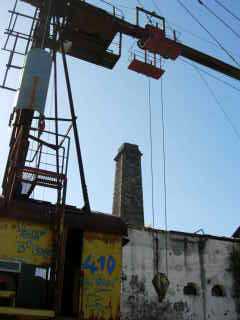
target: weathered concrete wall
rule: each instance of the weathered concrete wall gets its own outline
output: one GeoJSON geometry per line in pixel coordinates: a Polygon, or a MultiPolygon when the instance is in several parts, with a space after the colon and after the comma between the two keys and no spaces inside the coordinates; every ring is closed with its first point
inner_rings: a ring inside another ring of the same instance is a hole
{"type": "Polygon", "coordinates": [[[233,279],[230,267],[230,256],[235,242],[225,239],[217,239],[213,237],[201,236],[197,236],[171,232],[167,234],[167,262],[166,259],[166,237],[164,232],[147,229],[143,230],[129,229],[129,237],[130,241],[123,249],[122,299],[121,310],[122,320],[155,320],[159,319],[164,320],[181,320],[208,320],[206,319],[219,320],[223,319],[230,320],[235,320],[239,319],[236,311],[236,302],[233,296],[233,279]],[[158,272],[167,273],[168,268],[168,277],[170,284],[166,297],[162,302],[159,302],[158,296],[153,286],[152,282],[154,275],[158,272]],[[197,290],[197,295],[188,295],[184,294],[184,287],[189,283],[194,283],[197,290]],[[225,296],[221,297],[212,296],[212,289],[214,285],[220,285],[224,290],[225,296]]]}

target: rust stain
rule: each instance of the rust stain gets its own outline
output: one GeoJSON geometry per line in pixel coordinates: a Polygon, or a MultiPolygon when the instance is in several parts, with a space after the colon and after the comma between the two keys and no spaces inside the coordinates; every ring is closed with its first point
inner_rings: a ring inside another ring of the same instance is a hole
{"type": "Polygon", "coordinates": [[[34,108],[34,106],[36,95],[37,88],[39,81],[40,80],[38,76],[34,76],[33,78],[33,82],[31,94],[30,99],[29,106],[30,110],[32,108],[34,108]]]}

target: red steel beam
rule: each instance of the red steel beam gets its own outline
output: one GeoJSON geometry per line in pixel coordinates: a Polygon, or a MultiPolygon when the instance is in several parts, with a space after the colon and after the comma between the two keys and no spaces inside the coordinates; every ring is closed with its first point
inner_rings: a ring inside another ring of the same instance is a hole
{"type": "Polygon", "coordinates": [[[206,54],[183,44],[180,44],[182,49],[181,56],[185,57],[186,58],[199,64],[214,70],[232,78],[238,80],[240,80],[240,69],[232,65],[226,63],[212,56],[206,54]]]}
{"type": "MultiPolygon", "coordinates": [[[[185,45],[181,43],[176,41],[176,45],[181,47],[181,56],[208,68],[221,73],[236,80],[240,80],[240,69],[232,65],[228,64],[221,60],[200,51],[185,45]]],[[[116,26],[118,31],[122,33],[137,39],[144,41],[148,39],[149,35],[147,28],[144,28],[116,18],[116,26]]],[[[174,40],[166,37],[166,40],[171,40],[174,44],[174,40]]]]}

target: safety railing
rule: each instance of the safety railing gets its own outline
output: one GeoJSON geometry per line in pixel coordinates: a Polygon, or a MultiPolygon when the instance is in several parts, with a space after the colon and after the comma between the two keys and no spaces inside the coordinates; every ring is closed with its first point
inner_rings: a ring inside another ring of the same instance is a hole
{"type": "Polygon", "coordinates": [[[122,10],[116,6],[111,3],[111,2],[104,0],[80,0],[82,1],[91,4],[95,6],[97,6],[102,9],[106,11],[116,17],[122,19],[124,19],[124,14],[122,10]]]}

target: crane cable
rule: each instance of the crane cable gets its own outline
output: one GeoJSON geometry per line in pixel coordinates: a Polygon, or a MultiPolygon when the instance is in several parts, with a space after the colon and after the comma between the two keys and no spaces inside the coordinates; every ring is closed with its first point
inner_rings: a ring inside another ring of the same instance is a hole
{"type": "Polygon", "coordinates": [[[153,147],[152,128],[152,113],[151,94],[151,81],[149,77],[148,82],[148,98],[149,116],[149,132],[150,150],[150,162],[151,180],[151,196],[152,214],[152,223],[153,229],[155,226],[155,215],[154,196],[154,179],[153,160],[153,147]]]}
{"type": "Polygon", "coordinates": [[[233,56],[221,43],[211,32],[207,29],[189,9],[185,6],[181,0],[177,0],[177,1],[185,10],[195,21],[196,22],[201,26],[201,28],[205,30],[205,31],[218,45],[228,56],[239,68],[240,66],[240,64],[233,56]]]}
{"type": "MultiPolygon", "coordinates": [[[[166,169],[166,137],[165,114],[164,100],[163,91],[163,79],[161,79],[161,117],[162,139],[162,143],[163,165],[163,177],[164,199],[164,210],[165,244],[165,262],[166,274],[168,277],[168,223],[167,200],[167,192],[166,169]]],[[[155,217],[154,194],[154,181],[153,158],[153,148],[152,125],[152,114],[151,91],[151,81],[149,78],[148,83],[148,96],[149,118],[149,129],[150,151],[150,159],[151,175],[152,207],[152,223],[154,229],[155,223],[155,217]]]]}
{"type": "Polygon", "coordinates": [[[234,18],[238,21],[240,22],[240,17],[239,17],[224,5],[218,0],[214,0],[215,2],[227,12],[234,18]]]}
{"type": "Polygon", "coordinates": [[[161,78],[161,114],[162,134],[162,143],[163,163],[163,177],[164,197],[164,211],[165,231],[165,255],[166,273],[168,277],[168,221],[167,202],[167,190],[166,171],[166,135],[165,116],[165,108],[164,104],[163,87],[163,78],[161,78]]]}
{"type": "Polygon", "coordinates": [[[232,33],[240,39],[240,34],[234,30],[231,26],[220,17],[207,5],[201,0],[198,0],[199,3],[211,14],[221,22],[223,23],[225,27],[229,29],[232,33]]]}

